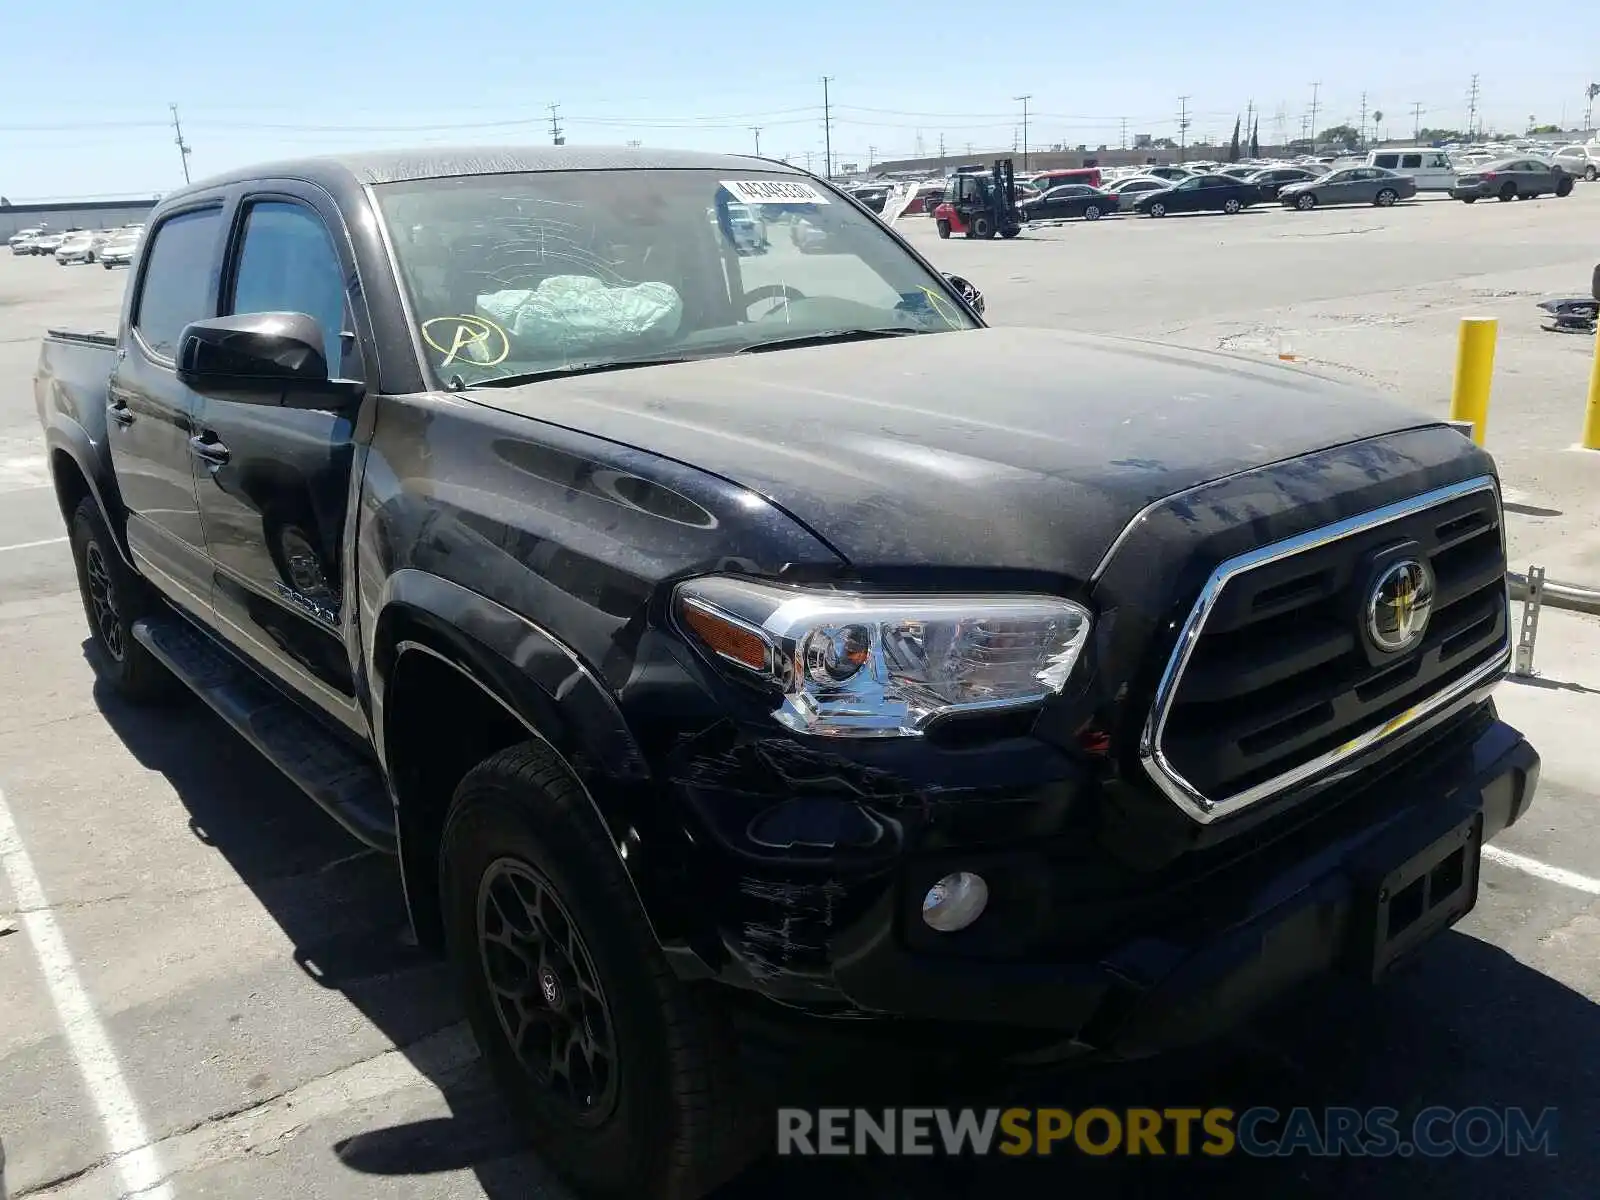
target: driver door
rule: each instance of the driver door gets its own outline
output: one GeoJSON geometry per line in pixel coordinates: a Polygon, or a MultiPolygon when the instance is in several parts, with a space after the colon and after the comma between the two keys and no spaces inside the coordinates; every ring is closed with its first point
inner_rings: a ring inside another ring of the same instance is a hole
{"type": "MultiPolygon", "coordinates": [[[[356,730],[362,728],[345,638],[344,550],[354,456],[354,408],[326,411],[230,398],[227,393],[201,394],[194,457],[195,486],[212,572],[212,601],[218,623],[257,664],[356,730]]],[[[221,315],[294,311],[315,317],[323,329],[330,376],[360,379],[363,370],[348,280],[354,278],[349,251],[334,215],[318,210],[319,195],[310,189],[286,183],[283,188],[246,195],[240,202],[222,282],[221,315]]]]}

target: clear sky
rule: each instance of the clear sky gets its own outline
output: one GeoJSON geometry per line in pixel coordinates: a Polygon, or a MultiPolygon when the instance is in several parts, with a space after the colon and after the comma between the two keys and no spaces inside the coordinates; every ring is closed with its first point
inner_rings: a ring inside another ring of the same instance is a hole
{"type": "Polygon", "coordinates": [[[1262,113],[1262,142],[1299,134],[1319,81],[1317,127],[1358,120],[1363,91],[1390,136],[1410,132],[1414,102],[1423,104],[1423,125],[1464,127],[1472,75],[1479,74],[1480,114],[1488,128],[1521,133],[1529,121],[1580,124],[1586,84],[1600,77],[1600,38],[1570,34],[1584,23],[1521,19],[1520,10],[1482,0],[1287,4],[1280,0],[1239,0],[1222,6],[1174,0],[1094,4],[1009,0],[985,18],[974,4],[946,0],[725,3],[598,0],[575,4],[458,0],[279,0],[266,4],[168,0],[10,0],[0,17],[0,193],[14,200],[165,192],[183,181],[167,105],[177,103],[196,178],[241,163],[289,154],[455,142],[549,142],[552,102],[568,141],[747,150],[759,139],[762,152],[823,168],[822,75],[831,75],[836,165],[938,150],[941,134],[950,155],[1012,144],[1029,93],[1031,146],[1120,144],[1124,131],[1176,137],[1180,97],[1189,96],[1190,140],[1227,137],[1250,102],[1262,113]]]}

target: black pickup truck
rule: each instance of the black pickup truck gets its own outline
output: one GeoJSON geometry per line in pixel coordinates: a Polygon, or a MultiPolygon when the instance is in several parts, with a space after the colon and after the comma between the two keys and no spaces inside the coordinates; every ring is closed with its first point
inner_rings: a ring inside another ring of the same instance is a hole
{"type": "Polygon", "coordinates": [[[1538,756],[1492,705],[1510,651],[1502,509],[1494,463],[1450,426],[1288,368],[1134,341],[985,326],[972,286],[941,274],[843,191],[784,164],[746,157],[564,148],[390,154],[281,163],[202,182],[166,197],[149,220],[116,336],[52,332],[43,345],[35,392],[100,670],[133,700],[196,693],[357,837],[394,854],[419,940],[451,956],[484,1054],[551,1163],[591,1195],[686,1197],[716,1184],[758,1147],[736,1033],[752,1020],[808,1041],[842,1028],[1039,1061],[1079,1054],[1137,1057],[1210,1036],[1292,989],[1339,973],[1371,979],[1475,905],[1481,844],[1522,815],[1536,787],[1538,756]],[[811,251],[746,252],[733,218],[802,209],[811,251]]]}

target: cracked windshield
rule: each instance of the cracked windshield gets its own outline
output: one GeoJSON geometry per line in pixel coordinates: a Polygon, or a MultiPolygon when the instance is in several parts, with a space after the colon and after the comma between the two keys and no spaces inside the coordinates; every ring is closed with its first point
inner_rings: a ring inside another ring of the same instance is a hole
{"type": "Polygon", "coordinates": [[[735,179],[713,170],[551,172],[443,179],[379,186],[377,195],[431,366],[441,384],[455,388],[548,372],[723,355],[801,339],[946,332],[974,326],[943,280],[911,257],[878,223],[820,184],[794,175],[749,173],[735,179]]]}

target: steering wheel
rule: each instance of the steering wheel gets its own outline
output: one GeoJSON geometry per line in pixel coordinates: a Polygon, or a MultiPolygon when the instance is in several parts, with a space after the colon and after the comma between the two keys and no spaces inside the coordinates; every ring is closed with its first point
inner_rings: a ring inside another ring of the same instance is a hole
{"type": "MultiPolygon", "coordinates": [[[[786,284],[779,283],[759,286],[745,293],[743,299],[746,312],[755,304],[763,300],[781,299],[788,303],[807,299],[804,293],[786,284]]],[[[775,311],[776,307],[761,315],[764,317],[775,311]]]]}

